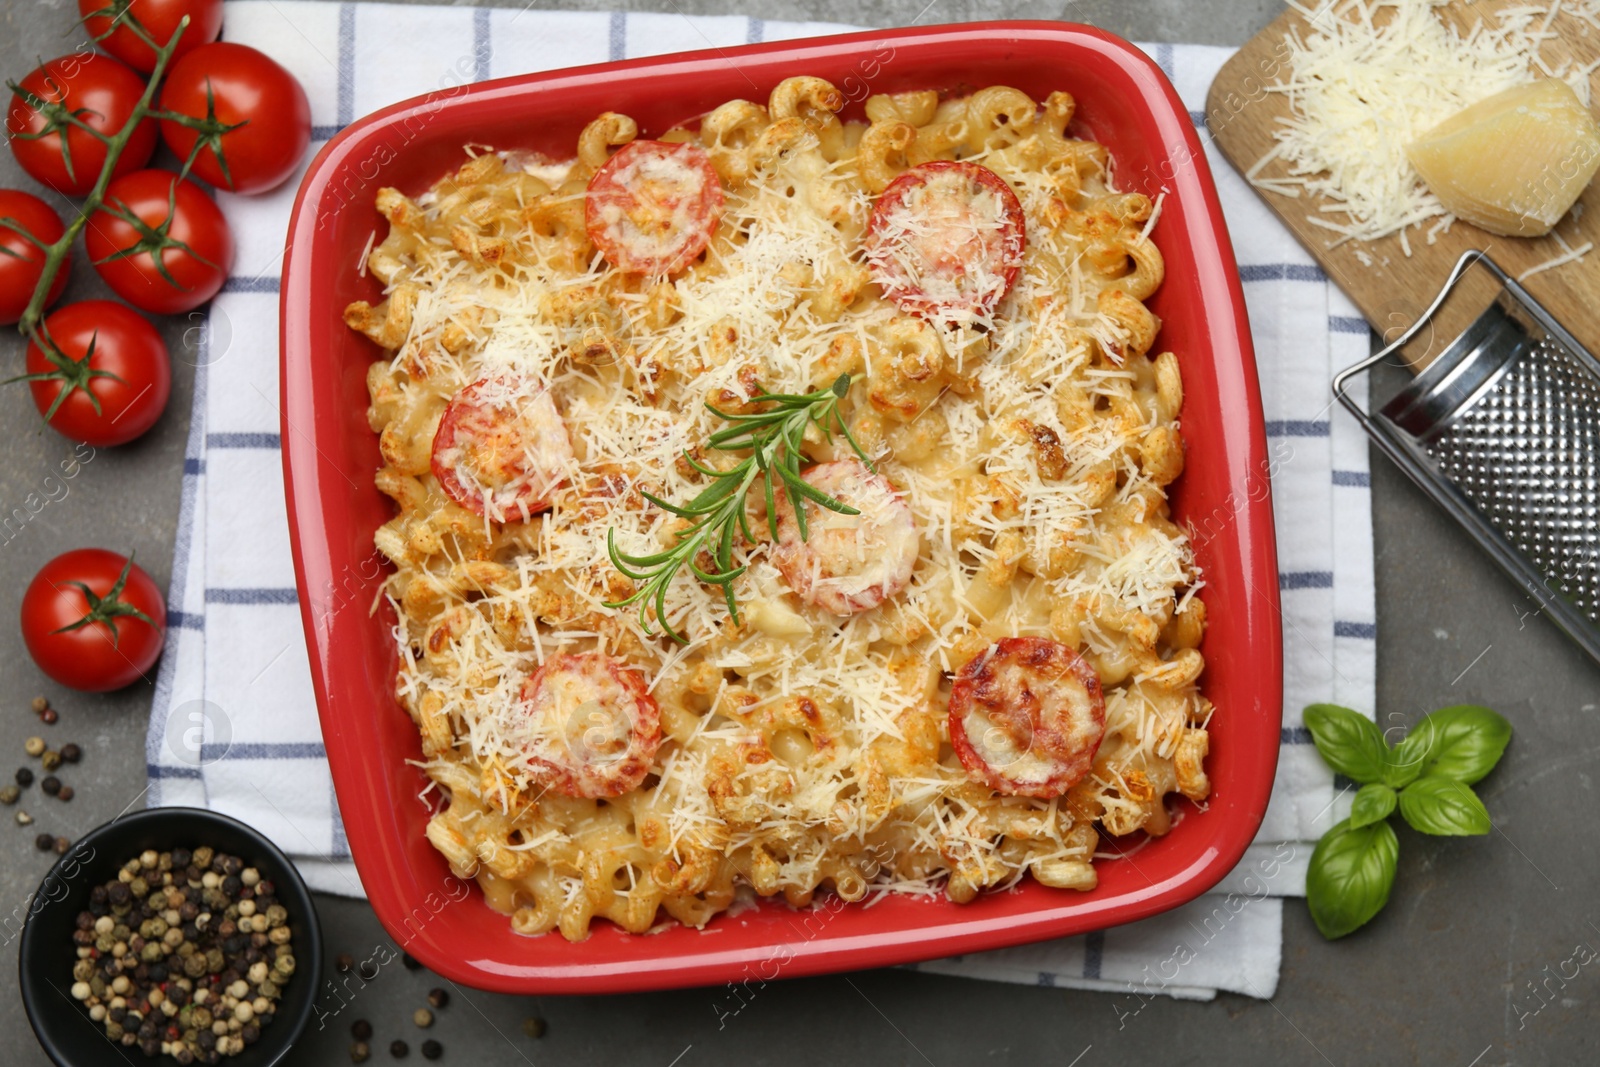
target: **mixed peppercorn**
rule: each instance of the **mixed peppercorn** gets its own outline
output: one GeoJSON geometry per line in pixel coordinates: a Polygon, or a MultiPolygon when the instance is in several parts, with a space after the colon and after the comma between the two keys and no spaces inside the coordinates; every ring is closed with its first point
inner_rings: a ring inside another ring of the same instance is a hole
{"type": "MultiPolygon", "coordinates": [[[[65,744],[58,750],[51,750],[44,738],[33,736],[26,740],[23,747],[26,755],[39,760],[46,776],[39,782],[41,792],[60,801],[71,801],[75,794],[73,787],[61,781],[54,773],[65,764],[77,764],[82,758],[82,748],[74,743],[65,744]]],[[[0,804],[14,805],[21,799],[22,791],[31,787],[36,779],[33,770],[26,766],[16,769],[13,782],[0,785],[0,804]]],[[[71,846],[67,838],[40,833],[35,840],[39,850],[65,854],[71,846]]],[[[60,716],[44,697],[36,697],[30,706],[46,725],[54,724],[60,716]]],[[[13,817],[19,826],[33,825],[34,818],[28,811],[19,809],[13,817]]]]}
{"type": "Polygon", "coordinates": [[[88,909],[77,916],[77,955],[72,996],[86,1005],[92,1020],[103,1023],[109,1039],[125,1046],[138,1046],[146,1055],[171,1054],[182,1064],[216,1063],[258,1041],[263,1028],[272,1022],[283,987],[293,976],[296,964],[286,909],[276,900],[274,884],[239,858],[202,847],[158,853],[150,849],[124,864],[116,880],[93,888],[88,909]]]}
{"type": "MultiPolygon", "coordinates": [[[[353,1041],[348,1050],[353,1063],[364,1063],[371,1057],[374,1029],[369,1019],[359,1018],[352,1023],[350,1030],[353,1041]]],[[[450,1002],[450,995],[447,990],[435,987],[427,993],[426,998],[429,1008],[419,1008],[414,1011],[412,1021],[417,1028],[426,1029],[432,1027],[435,1021],[434,1011],[444,1010],[450,1002]]],[[[442,1042],[429,1038],[420,1043],[420,1053],[427,1060],[439,1060],[445,1052],[442,1042]]],[[[535,1038],[542,1037],[545,1031],[545,1022],[539,1018],[528,1018],[521,1024],[525,1035],[535,1038]]],[[[411,1046],[404,1039],[396,1039],[389,1044],[389,1052],[392,1058],[401,1059],[409,1057],[411,1046]]],[[[345,972],[356,966],[352,956],[342,953],[335,957],[335,968],[345,972]]],[[[403,957],[407,969],[417,970],[422,966],[406,953],[403,957]]]]}

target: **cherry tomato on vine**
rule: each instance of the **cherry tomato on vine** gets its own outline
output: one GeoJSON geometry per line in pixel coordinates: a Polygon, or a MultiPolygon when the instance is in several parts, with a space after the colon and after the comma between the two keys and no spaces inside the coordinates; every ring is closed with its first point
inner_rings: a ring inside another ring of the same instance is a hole
{"type": "Polygon", "coordinates": [[[78,0],[78,8],[89,36],[104,50],[139,71],[148,74],[154,70],[158,55],[128,27],[128,16],[136,18],[149,37],[161,48],[169,43],[182,18],[187,15],[190,21],[174,53],[173,60],[217,39],[223,22],[223,0],[78,0]]]}
{"type": "MultiPolygon", "coordinates": [[[[52,244],[63,236],[64,227],[54,210],[39,197],[19,190],[0,189],[0,326],[16,323],[23,315],[42,276],[45,256],[38,244],[52,244]]],[[[51,285],[44,306],[52,305],[60,296],[66,284],[70,266],[69,256],[63,263],[51,285]]]]}
{"type": "Polygon", "coordinates": [[[199,48],[172,66],[161,93],[162,110],[187,117],[193,124],[163,118],[160,131],[167,145],[182,160],[194,159],[190,172],[217,187],[244,194],[263,192],[278,185],[294,173],[309,147],[311,126],[309,101],[296,77],[260,50],[224,41],[199,48]]]}
{"type": "Polygon", "coordinates": [[[85,231],[85,249],[96,270],[116,294],[146,312],[168,314],[187,312],[209,300],[224,284],[234,256],[234,238],[221,211],[199,186],[165,170],[144,170],[123,176],[110,184],[102,207],[92,216],[85,231]]]}
{"type": "Polygon", "coordinates": [[[157,329],[134,311],[114,301],[92,300],[67,305],[47,318],[26,352],[26,375],[35,405],[52,428],[71,439],[99,447],[117,446],[141,436],[161,417],[170,395],[171,375],[167,349],[157,329]]]}
{"type": "Polygon", "coordinates": [[[166,611],[161,593],[147,573],[127,557],[102,549],[77,549],[55,557],[41,568],[24,592],[21,609],[22,634],[30,654],[42,671],[56,682],[82,691],[101,692],[125,687],[145,674],[157,661],[165,639],[166,611]]]}
{"type": "MultiPolygon", "coordinates": [[[[71,124],[73,117],[106,137],[114,137],[131,117],[146,87],[139,74],[115,59],[95,53],[74,53],[49,61],[26,76],[12,95],[7,125],[11,149],[22,169],[35,179],[68,196],[85,197],[96,184],[107,157],[107,144],[87,130],[71,124]]],[[[114,173],[120,176],[143,168],[154,152],[158,131],[154,120],[146,118],[138,124],[117,162],[114,173]]]]}

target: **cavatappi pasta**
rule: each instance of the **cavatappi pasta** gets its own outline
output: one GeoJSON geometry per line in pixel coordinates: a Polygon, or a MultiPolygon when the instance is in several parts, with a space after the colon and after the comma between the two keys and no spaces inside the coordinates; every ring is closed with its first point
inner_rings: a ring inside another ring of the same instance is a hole
{"type": "Polygon", "coordinates": [[[513,152],[476,155],[418,200],[384,188],[376,200],[390,227],[363,264],[387,287],[381,304],[352,303],[345,320],[388,352],[369,369],[370,423],[382,443],[377,484],[399,507],[375,541],[396,568],[386,587],[397,616],[398,698],[416,722],[437,798],[427,837],[522,933],[584,938],[597,916],[639,933],[668,917],[699,927],[745,892],[805,905],[821,890],[855,901],[881,891],[971,898],[1029,875],[1048,886],[1091,889],[1098,833],[1167,832],[1166,794],[1206,798],[1209,702],[1197,691],[1205,613],[1189,542],[1169,517],[1164,488],[1182,472],[1180,360],[1152,348],[1160,325],[1143,303],[1164,277],[1148,197],[1114,191],[1104,147],[1069,135],[1073,97],[1057,91],[1041,102],[1002,86],[951,99],[931,91],[870,97],[866,123],[839,121],[840,94],[820,78],[785,80],[765,104],[733,100],[660,141],[700,146],[721,194],[666,161],[661,181],[699,190],[714,227],[703,253],[667,275],[618,269],[592,240],[585,195],[620,147],[642,139],[632,119],[607,112],[583,129],[571,164],[513,152]],[[806,438],[815,478],[867,502],[846,533],[832,560],[857,536],[875,595],[831,600],[798,587],[762,517],[739,540],[738,625],[718,589],[680,572],[668,591],[668,618],[689,643],[673,643],[619,602],[636,588],[607,558],[608,530],[628,553],[662,551],[685,524],[642,496],[687,501],[706,483],[692,465],[729,462],[703,444],[724,423],[703,405],[749,411],[755,389],[806,394],[844,374],[855,380],[840,409],[875,470],[874,490],[843,441],[806,438]],[[946,317],[908,313],[887,297],[863,251],[875,202],[906,171],[937,160],[969,161],[1004,179],[1026,220],[1026,248],[1004,298],[946,317]],[[948,703],[1004,638],[1034,638],[1099,680],[1104,732],[1074,783],[1048,796],[1003,792],[969,771],[952,746],[948,703]],[[501,495],[459,496],[457,451],[492,442],[494,411],[519,413],[524,478],[501,495]],[[579,786],[552,752],[601,772],[624,749],[639,765],[608,779],[621,792],[579,786]],[[657,747],[629,748],[659,716],[657,747]]]}

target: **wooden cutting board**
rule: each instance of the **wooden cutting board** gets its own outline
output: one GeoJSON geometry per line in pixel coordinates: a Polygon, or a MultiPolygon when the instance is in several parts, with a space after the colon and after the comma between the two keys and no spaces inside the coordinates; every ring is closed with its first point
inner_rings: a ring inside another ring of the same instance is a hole
{"type": "MultiPolygon", "coordinates": [[[[1459,220],[1430,246],[1424,235],[1431,222],[1408,232],[1412,255],[1406,257],[1397,235],[1374,242],[1349,241],[1331,248],[1338,235],[1305,221],[1322,201],[1306,194],[1293,198],[1262,190],[1260,194],[1381,334],[1392,339],[1417,319],[1434,298],[1457,258],[1469,248],[1483,249],[1513,277],[1563,252],[1555,237],[1523,238],[1495,236],[1459,220]],[[1371,266],[1361,262],[1357,250],[1372,258],[1371,266]]],[[[1243,173],[1275,146],[1272,134],[1289,110],[1287,94],[1263,89],[1285,78],[1290,70],[1284,36],[1297,32],[1303,40],[1315,33],[1297,11],[1289,9],[1227,61],[1212,85],[1207,102],[1207,122],[1220,150],[1243,173]]],[[[1597,245],[1584,259],[1534,274],[1524,282],[1527,289],[1593,353],[1600,353],[1600,181],[1598,177],[1581,197],[1582,210],[1562,220],[1555,229],[1573,248],[1592,239],[1597,245]]],[[[1424,330],[1404,354],[1417,370],[1426,365],[1488,304],[1498,290],[1483,271],[1474,271],[1428,330],[1424,330]]],[[[1584,65],[1600,57],[1600,31],[1568,13],[1559,13],[1550,26],[1561,38],[1546,42],[1542,55],[1553,68],[1564,57],[1584,65]]],[[[1480,19],[1491,25],[1493,13],[1520,0],[1456,0],[1437,12],[1463,29],[1480,19]]],[[[1281,163],[1275,161],[1263,169],[1262,177],[1284,174],[1281,163]]]]}

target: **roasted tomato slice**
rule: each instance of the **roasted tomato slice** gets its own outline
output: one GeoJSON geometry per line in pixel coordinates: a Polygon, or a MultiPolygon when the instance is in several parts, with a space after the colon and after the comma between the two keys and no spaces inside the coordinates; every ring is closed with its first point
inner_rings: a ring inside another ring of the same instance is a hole
{"type": "Polygon", "coordinates": [[[1047,798],[1061,796],[1089,771],[1104,735],[1105,715],[1102,691],[1095,670],[1072,648],[1048,638],[1004,638],[965,665],[956,675],[949,699],[949,730],[952,747],[970,776],[1003,794],[1047,798]]]}
{"type": "Polygon", "coordinates": [[[864,251],[873,278],[902,310],[933,321],[961,323],[989,316],[1017,279],[1026,241],[1025,218],[1019,200],[1006,181],[988,168],[969,162],[935,161],[912,168],[891,183],[879,196],[869,221],[864,251]]]}
{"type": "Polygon", "coordinates": [[[624,272],[666,276],[683,269],[705,249],[718,223],[725,202],[722,187],[705,151],[694,144],[634,141],[621,148],[598,170],[588,185],[584,217],[589,237],[611,265],[624,272]]]}
{"type": "Polygon", "coordinates": [[[528,521],[533,515],[550,507],[550,494],[566,480],[575,460],[564,421],[547,389],[510,376],[482,379],[461,390],[447,405],[432,443],[431,469],[443,489],[458,504],[495,522],[528,521]]]}
{"type": "Polygon", "coordinates": [[[646,777],[661,740],[659,710],[641,673],[602,652],[555,655],[526,680],[521,691],[522,745],[534,778],[556,792],[575,797],[615,797],[638,787],[646,777]]]}
{"type": "Polygon", "coordinates": [[[820,491],[861,513],[847,516],[812,504],[807,506],[808,536],[803,540],[788,496],[780,493],[777,503],[778,538],[770,556],[792,589],[802,600],[844,617],[869,610],[903,590],[911,580],[920,549],[920,539],[910,507],[891,483],[855,458],[815,464],[800,472],[804,480],[820,491]]]}

